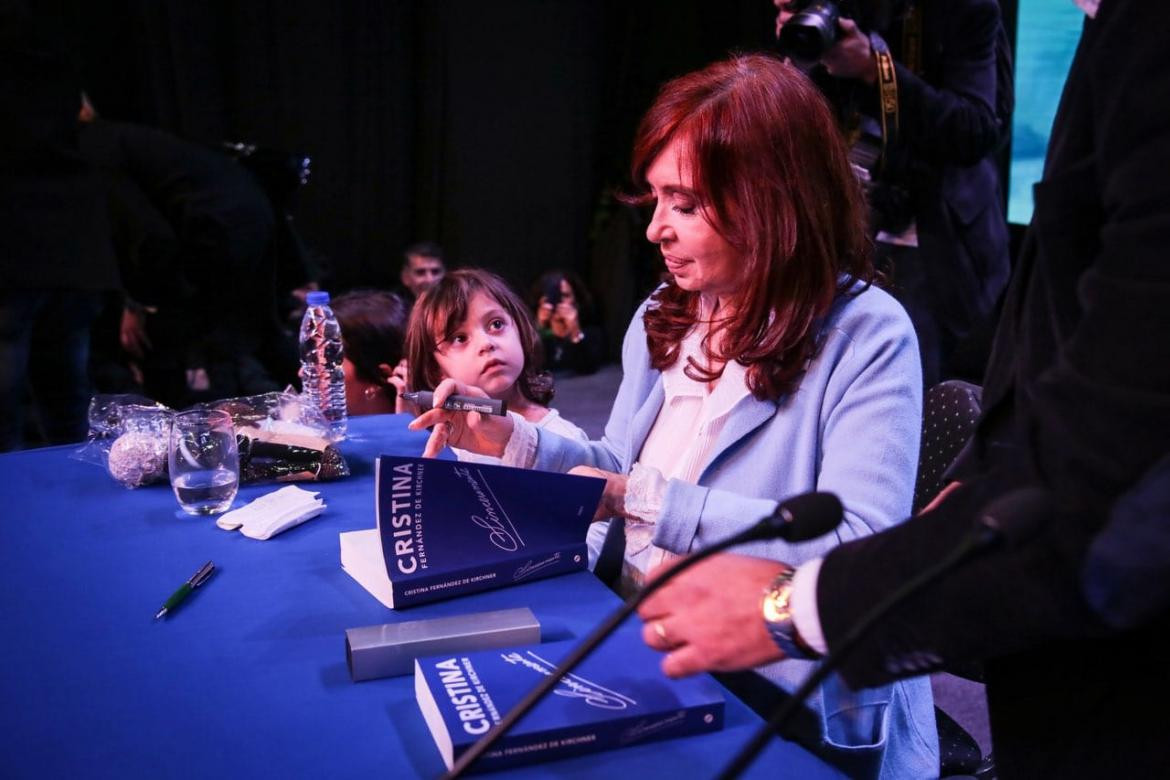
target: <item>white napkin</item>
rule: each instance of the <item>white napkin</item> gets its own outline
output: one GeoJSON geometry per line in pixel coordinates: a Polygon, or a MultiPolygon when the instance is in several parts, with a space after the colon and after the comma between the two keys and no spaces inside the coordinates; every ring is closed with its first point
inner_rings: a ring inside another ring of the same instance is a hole
{"type": "Polygon", "coordinates": [[[216,525],[225,530],[239,530],[246,536],[260,540],[266,540],[279,533],[319,515],[325,508],[324,502],[318,498],[318,494],[290,485],[259,497],[241,508],[226,513],[217,518],[216,525]]]}

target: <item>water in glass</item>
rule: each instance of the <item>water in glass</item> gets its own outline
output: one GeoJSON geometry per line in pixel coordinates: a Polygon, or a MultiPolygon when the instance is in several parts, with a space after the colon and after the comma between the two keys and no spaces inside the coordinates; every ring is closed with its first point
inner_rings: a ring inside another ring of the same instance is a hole
{"type": "Polygon", "coordinates": [[[216,410],[197,410],[175,414],[172,425],[169,456],[170,479],[175,495],[182,510],[191,515],[217,514],[229,508],[237,492],[239,475],[239,460],[236,440],[231,418],[227,412],[216,410]]]}

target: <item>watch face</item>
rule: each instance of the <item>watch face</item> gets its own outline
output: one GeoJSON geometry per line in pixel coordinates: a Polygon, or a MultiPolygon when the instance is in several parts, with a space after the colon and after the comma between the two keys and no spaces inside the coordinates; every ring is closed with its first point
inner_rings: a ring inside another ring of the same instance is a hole
{"type": "Polygon", "coordinates": [[[763,604],[763,612],[765,620],[771,623],[790,620],[791,616],[790,604],[791,584],[785,583],[780,588],[770,591],[765,597],[763,604]]]}

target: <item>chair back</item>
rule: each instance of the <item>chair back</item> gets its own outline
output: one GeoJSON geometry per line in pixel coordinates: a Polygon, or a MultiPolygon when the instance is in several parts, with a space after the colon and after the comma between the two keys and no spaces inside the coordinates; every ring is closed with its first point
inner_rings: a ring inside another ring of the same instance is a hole
{"type": "Polygon", "coordinates": [[[920,456],[912,511],[916,514],[935,497],[944,485],[944,475],[973,433],[981,410],[981,387],[961,380],[948,380],[931,387],[925,397],[920,456]]]}

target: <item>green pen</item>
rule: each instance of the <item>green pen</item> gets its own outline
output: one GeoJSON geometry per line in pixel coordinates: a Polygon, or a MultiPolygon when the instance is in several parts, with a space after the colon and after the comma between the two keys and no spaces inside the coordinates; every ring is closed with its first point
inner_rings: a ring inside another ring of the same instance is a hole
{"type": "Polygon", "coordinates": [[[162,618],[175,608],[196,588],[202,585],[215,571],[214,562],[208,561],[186,582],[175,591],[166,601],[154,617],[155,621],[162,618]]]}

